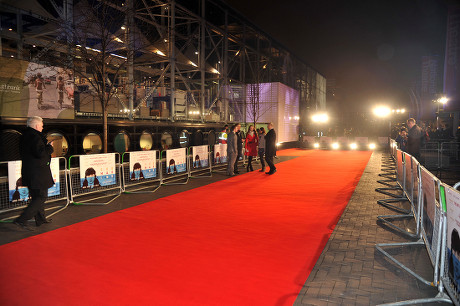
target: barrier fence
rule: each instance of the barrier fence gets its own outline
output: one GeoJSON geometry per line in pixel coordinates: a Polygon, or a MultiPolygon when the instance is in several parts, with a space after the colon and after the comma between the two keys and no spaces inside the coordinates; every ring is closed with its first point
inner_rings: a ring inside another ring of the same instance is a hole
{"type": "MultiPolygon", "coordinates": [[[[16,161],[0,162],[0,213],[12,212],[23,208],[30,203],[31,199],[29,196],[29,192],[28,188],[22,185],[21,169],[22,165],[20,160],[16,161]]],[[[44,205],[47,205],[46,210],[55,210],[48,216],[51,216],[66,208],[70,202],[68,190],[68,180],[66,172],[66,160],[65,157],[51,158],[50,167],[55,185],[48,190],[48,195],[44,205]],[[61,205],[50,207],[48,206],[55,202],[62,202],[61,205]]],[[[12,219],[14,217],[7,217],[1,221],[12,219]]]]}
{"type": "MultiPolygon", "coordinates": [[[[394,263],[426,285],[436,287],[439,293],[434,297],[389,303],[388,305],[404,305],[437,302],[448,302],[460,306],[460,235],[460,192],[442,182],[412,156],[399,150],[391,148],[390,153],[396,164],[395,174],[398,178],[398,185],[402,189],[404,197],[411,203],[411,213],[404,215],[396,215],[400,217],[414,218],[416,228],[413,235],[408,234],[408,236],[419,239],[413,242],[375,244],[376,249],[394,263]],[[433,269],[432,279],[428,280],[422,277],[417,273],[403,264],[386,250],[400,248],[406,246],[424,246],[426,250],[433,269]]],[[[390,147],[395,146],[391,140],[390,147]]],[[[396,225],[390,227],[397,229],[396,225]]]]}
{"type": "Polygon", "coordinates": [[[210,147],[206,145],[200,146],[193,146],[189,148],[189,162],[191,165],[189,173],[189,177],[191,178],[212,177],[212,163],[210,147]]]}
{"type": "Polygon", "coordinates": [[[161,185],[170,185],[187,184],[189,180],[190,163],[187,154],[187,148],[180,148],[178,149],[173,149],[162,151],[160,155],[161,168],[163,169],[161,173],[161,185]]]}
{"type": "Polygon", "coordinates": [[[387,148],[389,143],[389,137],[373,137],[375,138],[363,137],[339,136],[338,137],[324,136],[319,137],[315,136],[302,136],[302,140],[303,146],[308,148],[325,149],[336,148],[358,150],[368,150],[371,144],[382,147],[383,148],[387,148]],[[332,147],[333,144],[339,144],[335,147],[332,147]]]}
{"type": "Polygon", "coordinates": [[[82,205],[107,205],[121,195],[122,190],[122,165],[119,153],[106,153],[104,154],[76,155],[69,157],[69,167],[68,171],[71,195],[71,203],[82,205]],[[109,197],[113,197],[108,202],[96,203],[91,201],[109,197]],[[75,202],[75,199],[86,196],[83,201],[75,202]]]}
{"type": "Polygon", "coordinates": [[[126,152],[122,154],[123,192],[128,193],[146,193],[155,192],[161,185],[161,163],[159,157],[159,151],[155,150],[150,151],[142,151],[126,152]],[[153,190],[145,190],[147,189],[153,187],[153,190]]]}

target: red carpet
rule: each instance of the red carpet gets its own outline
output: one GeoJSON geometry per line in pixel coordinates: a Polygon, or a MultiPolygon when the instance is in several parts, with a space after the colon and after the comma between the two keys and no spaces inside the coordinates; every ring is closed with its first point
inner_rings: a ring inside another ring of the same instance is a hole
{"type": "Polygon", "coordinates": [[[277,164],[278,172],[271,177],[256,171],[83,222],[47,233],[0,246],[0,305],[247,305],[292,305],[322,250],[347,203],[370,157],[370,152],[311,151],[308,155],[277,164]]]}

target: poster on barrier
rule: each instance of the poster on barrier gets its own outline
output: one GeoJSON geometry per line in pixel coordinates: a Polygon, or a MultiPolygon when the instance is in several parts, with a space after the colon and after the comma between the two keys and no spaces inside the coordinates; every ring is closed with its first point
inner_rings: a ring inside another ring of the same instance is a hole
{"type": "Polygon", "coordinates": [[[214,146],[214,163],[217,164],[226,163],[227,161],[227,144],[217,144],[215,145],[214,146]]]}
{"type": "Polygon", "coordinates": [[[196,146],[192,147],[193,168],[204,168],[208,167],[209,163],[208,158],[208,147],[207,145],[204,145],[200,146],[196,146]]]}
{"type": "Polygon", "coordinates": [[[170,174],[186,172],[187,169],[186,164],[186,148],[182,148],[178,149],[174,149],[168,150],[166,152],[166,174],[170,174]]]}
{"type": "Polygon", "coordinates": [[[115,153],[109,153],[105,154],[101,154],[85,155],[80,156],[80,172],[81,188],[86,189],[90,189],[95,187],[115,185],[116,181],[115,153]]]}
{"type": "Polygon", "coordinates": [[[397,181],[402,187],[404,186],[404,182],[403,161],[403,152],[399,150],[398,149],[396,153],[397,167],[397,181]]]}
{"type": "Polygon", "coordinates": [[[447,212],[447,254],[448,276],[453,282],[456,289],[457,293],[460,293],[460,221],[460,193],[457,191],[445,185],[445,192],[447,212]]]}
{"type": "Polygon", "coordinates": [[[412,164],[411,155],[404,153],[404,157],[405,165],[404,163],[405,169],[405,191],[412,205],[414,204],[413,201],[413,179],[412,164]]]}
{"type": "Polygon", "coordinates": [[[19,161],[8,161],[8,173],[9,195],[9,201],[13,203],[22,202],[26,202],[30,199],[29,195],[29,191],[27,187],[23,186],[21,173],[22,161],[18,160],[19,161]]]}
{"type": "Polygon", "coordinates": [[[60,184],[59,165],[59,158],[52,158],[50,163],[50,167],[54,183],[52,187],[48,189],[48,197],[56,196],[60,195],[60,184]]]}
{"type": "Polygon", "coordinates": [[[413,157],[411,157],[412,163],[412,173],[413,183],[412,187],[413,189],[412,193],[413,203],[414,203],[413,206],[414,207],[418,210],[419,187],[419,176],[418,172],[419,164],[415,158],[413,157]]]}
{"type": "Polygon", "coordinates": [[[131,181],[137,181],[145,179],[154,178],[157,176],[156,157],[156,151],[138,151],[136,152],[130,152],[129,160],[130,178],[131,181]]]}
{"type": "MultiPolygon", "coordinates": [[[[26,202],[30,199],[29,192],[28,188],[22,185],[22,177],[21,175],[22,161],[18,160],[19,161],[12,161],[8,162],[8,173],[9,195],[9,201],[13,203],[20,202],[26,202]]],[[[54,184],[51,188],[48,189],[48,197],[60,195],[60,186],[59,163],[59,158],[52,158],[50,164],[51,173],[53,178],[54,184]]]]}
{"type": "Polygon", "coordinates": [[[422,168],[421,174],[422,178],[422,201],[423,205],[422,210],[422,231],[425,237],[427,246],[431,253],[431,257],[433,260],[437,248],[438,242],[437,240],[439,227],[440,215],[439,210],[440,212],[439,206],[436,200],[435,191],[435,187],[437,179],[429,172],[426,169],[422,168]]]}

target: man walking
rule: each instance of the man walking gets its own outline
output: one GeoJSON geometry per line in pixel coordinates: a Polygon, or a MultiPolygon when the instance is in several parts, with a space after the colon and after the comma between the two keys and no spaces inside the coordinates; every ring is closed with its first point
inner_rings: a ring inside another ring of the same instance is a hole
{"type": "Polygon", "coordinates": [[[269,172],[265,173],[271,175],[276,172],[276,168],[273,162],[273,159],[276,154],[276,133],[274,129],[273,123],[269,123],[267,127],[268,127],[269,132],[266,134],[265,139],[265,159],[267,163],[270,168],[269,172]]]}
{"type": "Polygon", "coordinates": [[[418,160],[420,160],[420,153],[421,139],[422,135],[420,127],[418,127],[414,118],[411,118],[407,120],[407,124],[409,129],[407,139],[406,149],[409,154],[413,156],[418,160]]]}
{"type": "Polygon", "coordinates": [[[50,166],[51,156],[53,149],[51,143],[47,143],[46,137],[42,134],[43,126],[43,120],[39,117],[30,117],[27,122],[27,127],[20,140],[20,151],[22,163],[22,170],[21,170],[23,186],[28,187],[32,200],[22,213],[13,223],[22,229],[33,230],[25,223],[34,216],[36,225],[39,226],[44,223],[48,223],[51,221],[46,219],[45,214],[44,207],[47,195],[48,189],[54,185],[54,181],[51,172],[50,166]]]}
{"type": "Polygon", "coordinates": [[[235,161],[238,155],[237,150],[237,137],[235,132],[236,130],[236,126],[238,125],[233,125],[230,130],[230,132],[227,136],[227,175],[230,176],[234,176],[234,167],[235,161]]]}
{"type": "Polygon", "coordinates": [[[242,154],[242,146],[243,142],[241,134],[241,126],[240,124],[236,124],[235,135],[236,133],[237,141],[237,156],[234,165],[234,172],[235,174],[239,174],[238,166],[238,162],[240,158],[240,157],[244,156],[242,154]]]}

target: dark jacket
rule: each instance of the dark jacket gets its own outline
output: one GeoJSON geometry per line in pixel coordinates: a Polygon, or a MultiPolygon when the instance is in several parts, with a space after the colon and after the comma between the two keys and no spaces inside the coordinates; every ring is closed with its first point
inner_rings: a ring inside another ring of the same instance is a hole
{"type": "Polygon", "coordinates": [[[53,152],[53,147],[47,143],[45,136],[40,132],[30,127],[27,127],[20,140],[20,151],[22,163],[22,179],[23,185],[29,187],[29,189],[48,189],[54,185],[54,181],[52,176],[50,167],[51,155],[53,152]]]}
{"type": "Polygon", "coordinates": [[[406,147],[406,152],[415,157],[418,157],[420,153],[421,137],[422,137],[421,128],[416,125],[414,125],[408,132],[408,137],[406,147]]]}
{"type": "Polygon", "coordinates": [[[236,134],[232,131],[227,136],[227,155],[233,154],[237,154],[237,138],[236,134]]]}
{"type": "Polygon", "coordinates": [[[275,156],[276,154],[276,133],[274,129],[271,129],[265,136],[265,155],[268,156],[275,156]]]}
{"type": "Polygon", "coordinates": [[[236,133],[237,139],[237,152],[238,156],[242,156],[242,152],[243,144],[241,131],[239,131],[236,133]]]}

